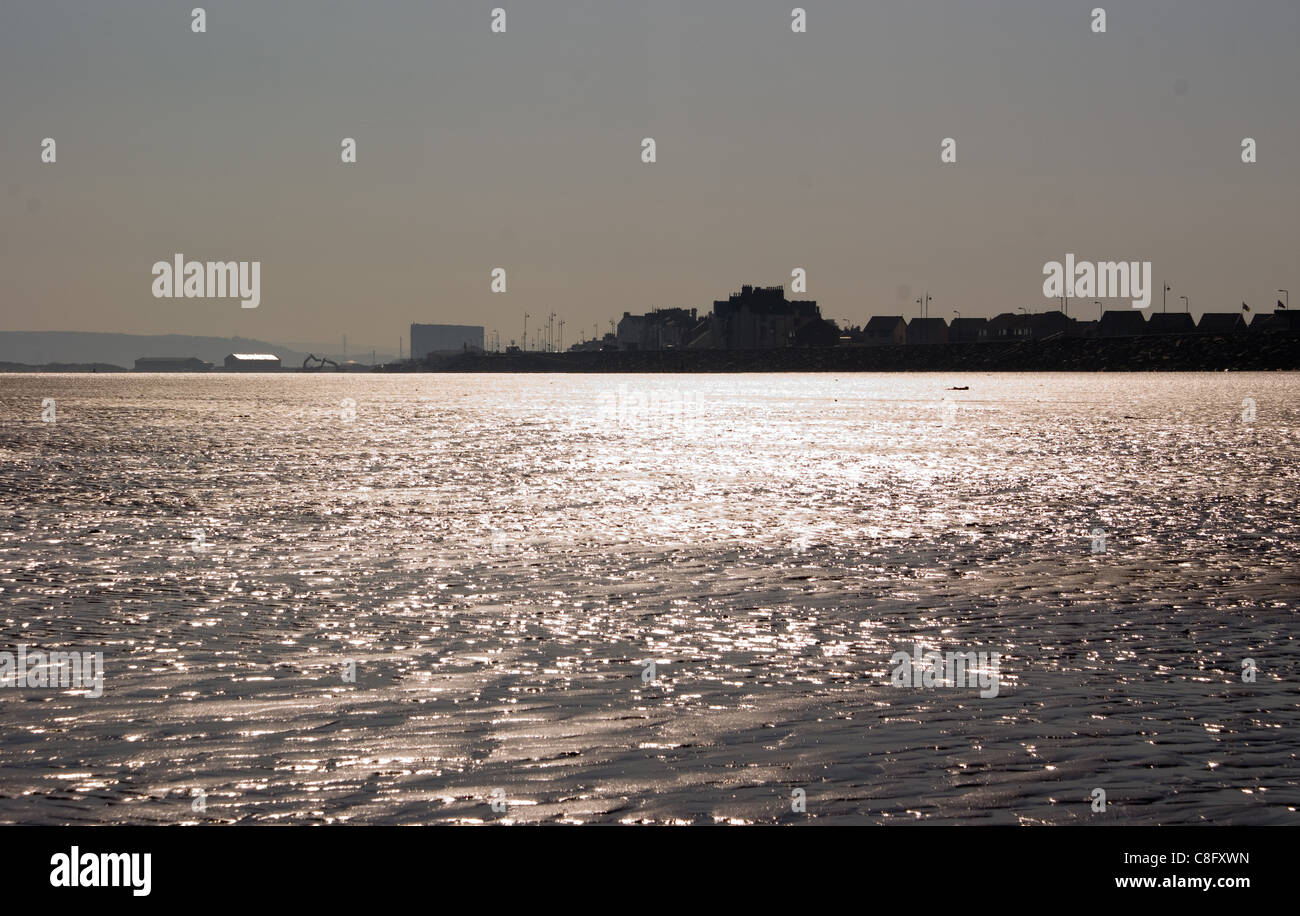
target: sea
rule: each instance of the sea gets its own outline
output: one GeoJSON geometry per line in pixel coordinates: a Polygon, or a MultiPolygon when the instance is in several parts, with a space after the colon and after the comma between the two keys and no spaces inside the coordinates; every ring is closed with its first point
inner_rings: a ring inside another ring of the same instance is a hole
{"type": "Polygon", "coordinates": [[[0,374],[0,824],[360,823],[861,824],[1294,824],[1300,822],[1300,373],[494,374],[125,374],[0,374]],[[45,683],[16,667],[19,651],[98,653],[103,684],[45,683]]]}

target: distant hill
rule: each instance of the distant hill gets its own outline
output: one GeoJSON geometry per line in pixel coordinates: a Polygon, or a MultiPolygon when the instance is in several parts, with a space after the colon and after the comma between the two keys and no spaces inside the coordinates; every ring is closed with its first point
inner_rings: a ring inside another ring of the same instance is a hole
{"type": "Polygon", "coordinates": [[[120,366],[100,363],[88,364],[78,364],[55,363],[36,365],[8,362],[0,362],[0,373],[17,372],[74,372],[78,373],[111,372],[123,372],[127,370],[120,366]]]}
{"type": "Polygon", "coordinates": [[[272,353],[279,356],[284,367],[299,367],[307,354],[272,343],[253,339],[174,335],[157,336],[90,332],[42,332],[0,331],[0,363],[16,363],[38,365],[53,363],[70,364],[106,364],[131,369],[138,357],[195,357],[220,367],[228,354],[239,352],[272,353]]]}

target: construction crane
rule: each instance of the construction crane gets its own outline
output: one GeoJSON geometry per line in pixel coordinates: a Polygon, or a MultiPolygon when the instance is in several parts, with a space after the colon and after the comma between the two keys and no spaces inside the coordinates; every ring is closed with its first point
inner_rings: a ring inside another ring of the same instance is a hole
{"type": "Polygon", "coordinates": [[[336,372],[340,369],[338,363],[326,357],[317,357],[313,354],[309,354],[303,363],[302,367],[303,371],[322,371],[327,363],[333,367],[336,372]],[[315,365],[312,364],[314,360],[315,365]]]}

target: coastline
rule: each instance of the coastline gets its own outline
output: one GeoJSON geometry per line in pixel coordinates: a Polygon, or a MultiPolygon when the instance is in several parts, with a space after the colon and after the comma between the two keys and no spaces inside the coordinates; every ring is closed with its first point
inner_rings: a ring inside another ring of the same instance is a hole
{"type": "MultiPolygon", "coordinates": [[[[1092,337],[912,345],[848,346],[818,348],[622,350],[494,353],[481,351],[431,355],[424,360],[331,370],[285,367],[277,371],[290,374],[383,373],[730,373],[795,372],[937,372],[970,371],[1021,372],[1300,371],[1300,332],[1277,331],[1263,333],[1158,335],[1105,338],[1092,337]]],[[[0,373],[137,373],[133,370],[105,363],[53,364],[37,365],[0,362],[0,373]]],[[[204,372],[172,372],[166,374],[243,374],[218,368],[204,372]]]]}

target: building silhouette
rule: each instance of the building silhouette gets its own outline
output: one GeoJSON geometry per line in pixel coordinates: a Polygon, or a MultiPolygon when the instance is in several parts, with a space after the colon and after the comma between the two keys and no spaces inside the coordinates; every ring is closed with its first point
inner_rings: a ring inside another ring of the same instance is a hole
{"type": "Polygon", "coordinates": [[[1098,325],[1097,332],[1098,336],[1108,338],[1118,337],[1139,336],[1146,333],[1146,320],[1141,310],[1129,309],[1107,310],[1103,313],[1098,325]]]}
{"type": "Polygon", "coordinates": [[[1077,322],[1069,317],[1062,310],[1052,310],[1030,316],[1030,337],[1038,340],[1057,339],[1063,337],[1077,335],[1077,322]]]}
{"type": "Polygon", "coordinates": [[[1032,320],[1030,316],[1019,313],[1005,312],[999,314],[989,321],[982,330],[980,341],[998,341],[1024,339],[1032,336],[1032,320]]]}
{"type": "Polygon", "coordinates": [[[914,319],[906,324],[905,341],[908,345],[939,344],[947,343],[949,338],[949,329],[943,318],[929,318],[923,317],[914,319]]]}
{"type": "Polygon", "coordinates": [[[1246,330],[1246,324],[1240,312],[1208,312],[1202,314],[1196,328],[1199,333],[1220,334],[1229,334],[1238,333],[1246,330]]]}
{"type": "Polygon", "coordinates": [[[619,350],[657,350],[682,348],[690,343],[700,323],[695,309],[666,308],[656,309],[644,315],[633,315],[626,311],[618,324],[616,338],[619,350]]]}
{"type": "Polygon", "coordinates": [[[766,349],[797,345],[797,333],[808,324],[823,321],[816,302],[809,300],[787,300],[783,286],[757,287],[746,285],[726,300],[715,300],[707,334],[700,335],[693,343],[719,349],[766,349]]]}
{"type": "Polygon", "coordinates": [[[964,318],[958,317],[950,323],[948,338],[950,342],[957,343],[978,341],[982,331],[988,323],[987,319],[980,317],[964,318]]]}
{"type": "Polygon", "coordinates": [[[1159,312],[1151,315],[1147,322],[1146,332],[1150,334],[1183,334],[1196,332],[1196,325],[1189,313],[1173,313],[1159,312]]]}
{"type": "Polygon", "coordinates": [[[1294,311],[1279,309],[1271,313],[1255,313],[1247,328],[1252,332],[1267,332],[1300,331],[1300,311],[1294,311]]]}
{"type": "Polygon", "coordinates": [[[901,345],[907,343],[907,323],[903,317],[895,315],[893,316],[875,316],[869,319],[863,331],[863,342],[869,346],[892,345],[901,345]]]}
{"type": "Polygon", "coordinates": [[[485,330],[483,326],[471,326],[432,324],[414,324],[410,324],[410,358],[414,360],[422,360],[432,353],[445,353],[484,349],[485,330]]]}

